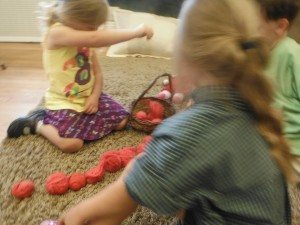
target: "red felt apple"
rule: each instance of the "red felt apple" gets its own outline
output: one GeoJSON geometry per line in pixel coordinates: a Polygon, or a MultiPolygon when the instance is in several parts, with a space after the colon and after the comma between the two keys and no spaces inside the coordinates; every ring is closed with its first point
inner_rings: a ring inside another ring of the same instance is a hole
{"type": "MultiPolygon", "coordinates": [[[[154,101],[150,101],[149,103],[150,111],[152,112],[148,113],[153,115],[153,119],[152,117],[151,120],[158,118],[159,119],[163,119],[164,109],[164,107],[158,102],[154,101]]],[[[150,119],[149,117],[148,119],[150,119]]]]}
{"type": "Polygon", "coordinates": [[[49,176],[46,181],[46,189],[49,194],[56,195],[60,195],[64,194],[68,191],[69,187],[69,177],[65,174],[60,172],[56,172],[49,176]]]}
{"type": "Polygon", "coordinates": [[[97,166],[93,168],[92,168],[85,173],[85,177],[88,184],[94,184],[102,180],[104,176],[105,172],[103,166],[99,165],[97,166]]]}
{"type": "Polygon", "coordinates": [[[147,113],[147,120],[151,121],[156,118],[154,116],[154,115],[151,111],[148,115],[147,113]]]}
{"type": "Polygon", "coordinates": [[[152,141],[153,137],[150,135],[148,135],[144,137],[142,141],[142,143],[147,144],[152,141]]]}
{"type": "Polygon", "coordinates": [[[124,148],[120,150],[119,149],[119,154],[121,158],[123,166],[125,167],[136,155],[136,149],[137,151],[136,147],[126,147],[124,148]]]}
{"type": "Polygon", "coordinates": [[[19,182],[13,185],[13,186],[11,190],[12,195],[17,198],[22,199],[29,197],[33,194],[34,190],[35,190],[33,181],[29,180],[26,180],[19,182]]]}
{"type": "Polygon", "coordinates": [[[119,152],[114,151],[111,151],[104,153],[100,160],[100,165],[103,165],[104,170],[111,173],[117,172],[119,170],[123,167],[122,160],[120,156],[119,152]]]}
{"type": "Polygon", "coordinates": [[[144,111],[140,111],[135,114],[136,118],[140,119],[141,120],[147,120],[147,115],[144,111]]]}
{"type": "Polygon", "coordinates": [[[70,175],[69,182],[69,188],[73,190],[73,191],[77,191],[86,186],[87,183],[85,175],[80,173],[72,173],[74,174],[70,175]]]}

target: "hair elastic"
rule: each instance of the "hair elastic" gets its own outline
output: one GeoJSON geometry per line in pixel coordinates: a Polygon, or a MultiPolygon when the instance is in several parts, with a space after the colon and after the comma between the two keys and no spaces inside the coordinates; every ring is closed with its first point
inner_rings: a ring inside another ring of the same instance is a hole
{"type": "Polygon", "coordinates": [[[245,41],[241,42],[241,47],[243,50],[247,50],[257,48],[259,44],[257,43],[259,42],[253,41],[245,41]]]}

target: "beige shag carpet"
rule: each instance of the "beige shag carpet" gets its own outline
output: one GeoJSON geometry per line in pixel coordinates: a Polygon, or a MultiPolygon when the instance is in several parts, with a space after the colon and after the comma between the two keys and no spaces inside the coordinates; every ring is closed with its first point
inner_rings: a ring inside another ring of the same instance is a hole
{"type": "MultiPolygon", "coordinates": [[[[107,174],[102,182],[95,185],[89,185],[77,192],[70,191],[66,194],[62,196],[52,196],[46,193],[44,186],[47,176],[56,171],[61,171],[66,173],[83,172],[96,165],[101,154],[107,150],[116,149],[126,146],[133,146],[140,142],[144,134],[135,131],[129,130],[114,133],[96,142],[86,144],[82,150],[78,153],[70,155],[62,153],[42,137],[35,135],[13,139],[5,139],[0,147],[0,225],[39,225],[42,220],[49,219],[56,219],[59,215],[72,206],[80,201],[93,195],[100,191],[103,187],[115,180],[120,173],[114,174],[107,174]],[[21,201],[14,198],[10,195],[10,191],[12,184],[23,179],[33,179],[35,182],[36,190],[32,197],[21,201]]],[[[136,99],[138,96],[157,75],[167,72],[171,72],[171,62],[167,60],[143,58],[111,58],[101,57],[102,66],[104,75],[105,85],[104,90],[125,105],[129,106],[132,100],[136,99]]],[[[159,216],[149,210],[140,207],[130,218],[126,220],[123,224],[128,225],[166,225],[170,223],[171,218],[159,216]]],[[[294,208],[299,209],[299,194],[295,188],[292,192],[294,208]]],[[[300,225],[300,220],[295,220],[294,224],[300,225]]],[[[153,94],[158,93],[153,90],[153,94]]],[[[160,83],[157,88],[162,85],[160,83]]]]}
{"type": "MultiPolygon", "coordinates": [[[[43,220],[51,218],[55,219],[63,212],[78,202],[95,194],[117,178],[120,173],[106,175],[103,181],[95,185],[89,185],[77,192],[70,191],[66,194],[62,196],[52,196],[46,193],[44,186],[47,176],[56,171],[61,171],[66,173],[81,172],[85,171],[97,165],[99,157],[103,152],[110,150],[138,144],[142,139],[145,134],[130,130],[126,131],[116,132],[98,141],[92,143],[86,144],[82,150],[78,153],[70,155],[62,153],[42,137],[35,135],[28,136],[15,139],[5,139],[0,147],[0,225],[39,225],[43,220]],[[37,188],[32,197],[21,201],[14,198],[10,195],[10,191],[12,184],[23,179],[33,179],[37,188]]],[[[101,61],[104,77],[104,91],[128,107],[132,101],[138,97],[155,77],[166,72],[171,72],[171,62],[168,60],[144,58],[108,58],[101,55],[101,61]]],[[[148,210],[141,208],[123,224],[134,225],[132,224],[149,225],[161,225],[168,224],[169,219],[165,217],[160,217],[148,210]]],[[[161,85],[162,80],[153,91],[151,94],[155,95],[161,85]]]]}

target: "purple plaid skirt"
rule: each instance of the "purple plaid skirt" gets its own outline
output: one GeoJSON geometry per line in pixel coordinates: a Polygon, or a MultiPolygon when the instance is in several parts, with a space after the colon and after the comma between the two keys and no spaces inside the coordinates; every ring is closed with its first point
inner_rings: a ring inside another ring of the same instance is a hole
{"type": "Polygon", "coordinates": [[[99,139],[105,136],[110,133],[117,128],[121,121],[126,118],[130,114],[119,103],[112,99],[109,95],[102,93],[102,94],[99,100],[99,106],[98,110],[95,114],[91,114],[79,113],[73,110],[66,109],[60,110],[46,110],[46,115],[44,119],[44,124],[48,124],[53,126],[57,128],[60,136],[66,138],[76,138],[81,139],[87,141],[91,141],[99,139]]]}

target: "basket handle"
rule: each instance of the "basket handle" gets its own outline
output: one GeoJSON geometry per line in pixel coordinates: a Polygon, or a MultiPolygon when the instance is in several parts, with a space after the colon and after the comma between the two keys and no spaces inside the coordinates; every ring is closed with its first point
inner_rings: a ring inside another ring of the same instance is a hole
{"type": "Polygon", "coordinates": [[[145,91],[142,92],[142,93],[135,102],[134,101],[133,108],[134,108],[139,100],[144,97],[147,93],[154,85],[157,81],[159,79],[163,77],[168,77],[169,81],[169,82],[171,93],[173,93],[172,78],[173,77],[169,74],[167,73],[163,73],[165,74],[160,75],[154,79],[154,80],[145,91]]]}

